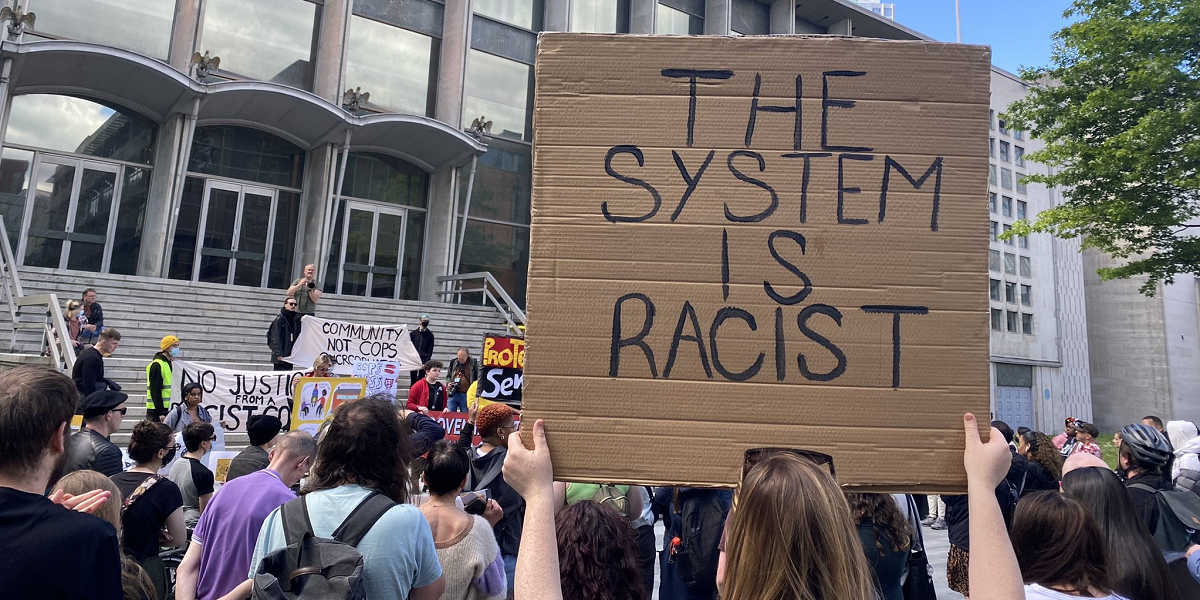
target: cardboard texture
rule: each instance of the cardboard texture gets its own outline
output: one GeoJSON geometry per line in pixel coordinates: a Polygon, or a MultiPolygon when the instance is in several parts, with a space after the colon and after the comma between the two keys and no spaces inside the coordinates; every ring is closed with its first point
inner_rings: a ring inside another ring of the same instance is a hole
{"type": "Polygon", "coordinates": [[[989,414],[986,191],[990,50],[980,46],[819,36],[738,38],[541,34],[536,65],[532,218],[523,421],[545,418],[557,479],[714,486],[736,485],[746,448],[769,446],[804,448],[831,454],[844,487],[881,491],[963,491],[961,413],[989,414]]]}

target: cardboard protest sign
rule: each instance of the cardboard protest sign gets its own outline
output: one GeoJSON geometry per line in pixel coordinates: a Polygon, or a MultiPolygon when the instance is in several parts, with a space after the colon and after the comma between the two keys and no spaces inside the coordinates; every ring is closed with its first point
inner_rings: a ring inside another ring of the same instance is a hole
{"type": "Polygon", "coordinates": [[[679,37],[541,34],[537,55],[531,246],[527,300],[531,357],[524,394],[525,421],[547,418],[556,479],[729,486],[738,482],[745,449],[767,446],[800,447],[832,455],[841,484],[861,490],[963,490],[961,412],[988,415],[987,179],[990,54],[985,46],[831,37],[679,37]]]}
{"type": "Polygon", "coordinates": [[[335,377],[329,378],[301,377],[296,380],[292,409],[295,426],[292,430],[302,430],[316,436],[322,423],[342,404],[365,397],[367,383],[365,379],[357,377],[335,377]]]}
{"type": "Polygon", "coordinates": [[[397,393],[399,380],[403,379],[407,385],[409,372],[401,368],[396,361],[382,361],[358,360],[353,363],[352,376],[366,379],[366,387],[365,396],[371,396],[377,394],[383,394],[391,397],[394,403],[397,393]]]}
{"type": "Polygon", "coordinates": [[[202,405],[208,410],[214,421],[214,427],[220,424],[225,431],[245,432],[247,421],[252,414],[270,414],[279,418],[286,430],[290,424],[292,382],[302,372],[298,371],[241,371],[176,359],[172,364],[173,378],[172,383],[171,408],[181,404],[183,397],[182,388],[189,383],[198,383],[203,391],[202,405]]]}
{"type": "Polygon", "coordinates": [[[487,334],[484,339],[480,383],[477,391],[478,397],[493,402],[501,402],[520,405],[525,357],[525,339],[505,335],[487,334]]]}
{"type": "Polygon", "coordinates": [[[403,371],[420,370],[423,363],[411,341],[407,325],[371,325],[324,319],[305,314],[301,321],[301,331],[293,347],[292,354],[283,359],[299,367],[310,367],[321,353],[329,354],[334,360],[333,373],[343,375],[353,374],[353,364],[359,360],[392,361],[399,365],[403,371]]]}

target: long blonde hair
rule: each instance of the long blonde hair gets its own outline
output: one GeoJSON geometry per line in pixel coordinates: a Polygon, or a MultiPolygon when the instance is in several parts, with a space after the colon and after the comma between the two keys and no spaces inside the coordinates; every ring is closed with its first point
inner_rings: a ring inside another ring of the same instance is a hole
{"type": "Polygon", "coordinates": [[[845,497],[831,475],[813,462],[792,454],[777,454],[764,460],[750,470],[742,484],[727,533],[726,550],[726,574],[721,596],[725,600],[874,600],[875,591],[868,565],[845,497]]]}

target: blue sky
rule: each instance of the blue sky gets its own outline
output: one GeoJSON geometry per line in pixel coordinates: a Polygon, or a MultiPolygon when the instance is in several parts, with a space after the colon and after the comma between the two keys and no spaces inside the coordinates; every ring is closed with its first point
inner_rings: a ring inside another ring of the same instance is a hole
{"type": "MultiPolygon", "coordinates": [[[[992,46],[992,64],[1016,74],[1021,66],[1044,66],[1049,64],[1052,43],[1051,35],[1067,24],[1061,13],[1070,5],[1070,0],[960,0],[962,42],[992,46]]],[[[955,42],[954,0],[894,0],[896,21],[908,27],[940,41],[955,42]]]]}

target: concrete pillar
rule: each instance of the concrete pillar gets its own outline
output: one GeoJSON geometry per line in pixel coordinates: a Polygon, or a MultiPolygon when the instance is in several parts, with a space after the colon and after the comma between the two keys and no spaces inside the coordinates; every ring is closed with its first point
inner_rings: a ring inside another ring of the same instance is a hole
{"type": "Polygon", "coordinates": [[[731,20],[732,0],[705,0],[704,34],[709,35],[728,35],[731,30],[731,20]]]}
{"type": "Polygon", "coordinates": [[[169,52],[168,62],[172,68],[184,73],[188,72],[191,57],[196,50],[196,46],[200,33],[201,13],[200,0],[176,0],[169,52]]]}
{"type": "Polygon", "coordinates": [[[462,115],[462,106],[466,73],[466,65],[467,53],[470,47],[470,37],[472,14],[472,0],[446,0],[443,22],[443,32],[439,57],[435,112],[435,118],[459,129],[463,128],[462,115]]]}
{"type": "Polygon", "coordinates": [[[435,292],[441,288],[436,279],[451,272],[457,266],[452,264],[454,249],[457,240],[454,234],[454,207],[453,196],[457,192],[455,188],[455,168],[445,167],[431,174],[430,183],[430,205],[426,215],[427,221],[419,296],[422,301],[443,301],[435,292]]]}
{"type": "Polygon", "coordinates": [[[304,264],[315,263],[318,268],[318,280],[323,284],[332,276],[337,275],[325,272],[326,260],[327,256],[321,256],[321,234],[330,209],[328,195],[331,182],[330,172],[335,162],[339,147],[332,144],[325,144],[307,152],[300,209],[300,216],[296,234],[298,242],[293,257],[289,280],[295,280],[304,264]]]}
{"type": "Polygon", "coordinates": [[[841,20],[830,24],[827,31],[827,34],[834,35],[841,35],[848,36],[852,35],[852,20],[848,17],[841,20]]]}
{"type": "Polygon", "coordinates": [[[314,75],[313,90],[315,94],[335,104],[340,106],[343,91],[340,87],[341,73],[351,0],[326,0],[320,12],[319,36],[314,64],[314,75]]]}
{"type": "Polygon", "coordinates": [[[170,227],[172,200],[182,190],[176,191],[174,187],[182,153],[181,148],[186,132],[187,116],[175,113],[159,126],[155,144],[154,167],[152,171],[147,204],[144,215],[141,242],[136,273],[141,276],[160,277],[165,271],[164,259],[170,261],[169,249],[173,241],[167,238],[170,227]]]}
{"type": "Polygon", "coordinates": [[[544,20],[543,31],[556,31],[560,32],[567,31],[569,26],[570,0],[545,0],[544,11],[544,20]]]}
{"type": "Polygon", "coordinates": [[[795,13],[795,0],[774,0],[770,6],[770,14],[769,33],[776,35],[783,35],[795,33],[796,14],[795,13]]]}
{"type": "Polygon", "coordinates": [[[630,13],[630,33],[637,34],[650,34],[655,33],[657,8],[658,0],[631,0],[630,13]]]}

